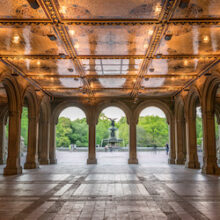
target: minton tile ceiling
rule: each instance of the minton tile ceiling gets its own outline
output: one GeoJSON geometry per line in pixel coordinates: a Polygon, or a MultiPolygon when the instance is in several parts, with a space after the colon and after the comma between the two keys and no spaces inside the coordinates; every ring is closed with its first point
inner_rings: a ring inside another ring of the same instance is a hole
{"type": "MultiPolygon", "coordinates": [[[[32,82],[38,85],[43,91],[52,96],[66,97],[70,96],[95,97],[109,96],[132,97],[163,96],[173,96],[184,88],[201,75],[206,73],[206,70],[212,68],[218,63],[220,55],[220,0],[214,0],[120,0],[79,0],[39,0],[35,1],[19,0],[0,0],[2,6],[0,10],[0,73],[9,72],[15,72],[26,77],[32,82]],[[31,7],[29,2],[37,3],[37,10],[31,7]]],[[[6,93],[2,91],[0,95],[6,93]]],[[[4,89],[1,85],[0,90],[4,89]]]]}

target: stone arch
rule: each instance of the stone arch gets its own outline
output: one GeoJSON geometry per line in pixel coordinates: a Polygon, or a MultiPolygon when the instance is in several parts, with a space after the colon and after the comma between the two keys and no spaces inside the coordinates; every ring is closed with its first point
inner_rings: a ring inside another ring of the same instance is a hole
{"type": "Polygon", "coordinates": [[[134,118],[136,121],[137,124],[138,122],[140,113],[146,108],[149,107],[156,107],[162,110],[166,116],[167,122],[169,124],[170,124],[172,119],[173,119],[173,113],[169,105],[166,103],[162,101],[158,100],[146,100],[148,101],[141,102],[136,108],[134,112],[134,118]]]}
{"type": "Polygon", "coordinates": [[[103,104],[103,102],[98,105],[96,109],[96,113],[95,117],[96,125],[98,122],[98,120],[101,113],[105,108],[112,107],[117,107],[122,110],[125,114],[127,121],[128,125],[130,123],[131,115],[131,114],[130,110],[126,104],[120,101],[108,101],[104,102],[103,104]]]}
{"type": "Polygon", "coordinates": [[[197,101],[199,101],[199,102],[202,108],[202,104],[201,95],[198,89],[194,84],[190,89],[190,91],[188,93],[186,101],[186,108],[185,108],[187,115],[188,113],[190,118],[195,117],[196,117],[195,113],[197,112],[193,110],[197,109],[196,108],[197,101]]]}
{"type": "Polygon", "coordinates": [[[6,75],[4,78],[2,75],[2,82],[5,88],[7,94],[8,102],[8,111],[10,112],[14,112],[19,111],[20,114],[21,108],[21,95],[19,87],[17,80],[13,77],[9,75],[6,75]]]}
{"type": "Polygon", "coordinates": [[[217,74],[215,74],[211,76],[206,80],[203,91],[203,95],[202,97],[204,105],[205,111],[212,112],[212,114],[215,110],[215,99],[217,90],[220,84],[220,76],[217,74]]]}
{"type": "Polygon", "coordinates": [[[60,114],[65,108],[72,107],[77,107],[83,111],[86,117],[87,122],[88,124],[89,116],[89,110],[83,105],[77,102],[71,101],[65,101],[63,102],[62,102],[55,106],[55,107],[52,111],[52,119],[55,124],[59,123],[58,122],[58,119],[60,114]]]}
{"type": "Polygon", "coordinates": [[[26,100],[27,98],[28,110],[28,118],[33,117],[37,117],[39,110],[39,108],[37,96],[35,91],[33,87],[32,86],[28,86],[25,90],[23,94],[22,100],[24,105],[25,98],[26,100]]]}

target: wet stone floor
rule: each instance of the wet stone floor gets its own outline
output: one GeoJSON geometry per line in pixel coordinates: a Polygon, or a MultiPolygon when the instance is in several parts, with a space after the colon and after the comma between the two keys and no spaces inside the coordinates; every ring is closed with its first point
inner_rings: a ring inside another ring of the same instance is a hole
{"type": "MultiPolygon", "coordinates": [[[[58,164],[54,165],[41,166],[40,169],[32,170],[24,170],[23,175],[5,177],[0,174],[0,220],[15,219],[27,219],[31,220],[38,219],[54,219],[59,220],[76,219],[85,220],[90,219],[97,220],[106,219],[104,220],[116,219],[120,220],[147,219],[182,219],[186,220],[197,219],[220,219],[220,177],[214,176],[202,175],[200,170],[196,170],[186,169],[182,166],[172,165],[167,165],[167,155],[163,152],[138,152],[139,165],[127,165],[128,154],[125,152],[107,152],[97,153],[98,165],[86,165],[87,152],[57,152],[58,164]]],[[[0,173],[2,174],[4,166],[0,166],[0,173]]]]}

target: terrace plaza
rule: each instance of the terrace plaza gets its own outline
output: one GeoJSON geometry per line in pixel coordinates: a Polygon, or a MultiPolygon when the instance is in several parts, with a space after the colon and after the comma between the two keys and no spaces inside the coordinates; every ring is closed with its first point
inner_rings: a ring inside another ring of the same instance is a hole
{"type": "Polygon", "coordinates": [[[15,219],[120,219],[220,219],[220,169],[218,165],[220,161],[220,142],[217,137],[218,127],[220,123],[220,0],[215,0],[0,0],[0,159],[0,220],[15,219]],[[96,152],[96,127],[100,113],[107,107],[119,107],[125,114],[129,130],[129,152],[96,152]],[[88,152],[56,152],[56,126],[60,114],[66,107],[78,107],[85,113],[88,126],[88,152]],[[164,152],[137,152],[137,125],[140,114],[146,107],[156,107],[161,109],[166,117],[169,129],[169,156],[164,152]],[[20,141],[21,137],[21,115],[23,106],[28,107],[28,144],[25,158],[21,157],[20,141]],[[196,125],[196,107],[201,107],[201,113],[203,130],[202,153],[197,150],[196,125]]]}

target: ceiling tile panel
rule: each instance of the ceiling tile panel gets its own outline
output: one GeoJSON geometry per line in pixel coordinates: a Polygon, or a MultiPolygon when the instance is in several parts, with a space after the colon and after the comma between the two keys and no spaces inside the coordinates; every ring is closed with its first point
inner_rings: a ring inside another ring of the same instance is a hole
{"type": "Polygon", "coordinates": [[[17,66],[20,69],[26,74],[29,75],[76,75],[77,73],[74,67],[72,60],[68,59],[64,60],[56,59],[52,60],[45,60],[37,59],[33,60],[27,59],[14,60],[10,59],[10,62],[17,66]]]}
{"type": "Polygon", "coordinates": [[[40,78],[36,80],[42,87],[52,87],[50,88],[56,87],[54,88],[58,87],[59,89],[59,87],[68,88],[78,88],[82,86],[82,83],[80,79],[76,78],[77,79],[61,78],[43,78],[43,76],[41,80],[40,78]]]}
{"type": "Polygon", "coordinates": [[[218,0],[209,0],[211,1],[203,0],[190,0],[190,1],[187,8],[181,9],[179,6],[174,13],[173,18],[213,18],[220,17],[220,1],[218,0]]]}
{"type": "Polygon", "coordinates": [[[212,26],[207,26],[189,25],[185,24],[187,25],[180,25],[174,26],[176,25],[170,25],[168,29],[167,34],[171,34],[172,36],[171,40],[167,41],[163,38],[157,51],[157,53],[161,53],[165,55],[177,55],[186,54],[199,55],[216,54],[220,54],[220,25],[212,26]]]}
{"type": "Polygon", "coordinates": [[[72,42],[75,48],[78,55],[143,55],[145,54],[150,42],[154,28],[154,26],[150,25],[137,25],[133,26],[127,25],[129,26],[119,25],[106,26],[69,26],[68,30],[71,37],[72,42]]]}
{"type": "Polygon", "coordinates": [[[52,27],[48,26],[41,26],[34,25],[30,26],[0,26],[0,54],[3,55],[57,55],[60,53],[65,53],[60,41],[57,36],[55,41],[49,39],[48,35],[51,36],[51,35],[56,36],[56,35],[52,27]]]}
{"type": "Polygon", "coordinates": [[[147,75],[165,75],[169,74],[188,75],[195,75],[197,74],[207,66],[212,60],[213,59],[154,59],[149,66],[147,73],[147,75]]]}
{"type": "Polygon", "coordinates": [[[40,7],[37,9],[36,10],[32,8],[31,7],[28,2],[27,0],[1,0],[0,3],[1,4],[0,11],[0,19],[4,18],[5,19],[46,19],[47,17],[42,8],[43,7],[40,7]]]}
{"type": "Polygon", "coordinates": [[[59,3],[57,0],[57,5],[60,12],[63,18],[68,19],[150,19],[157,19],[160,13],[162,8],[162,4],[163,0],[120,0],[122,1],[114,0],[83,0],[78,1],[76,0],[59,0],[59,3]]]}

